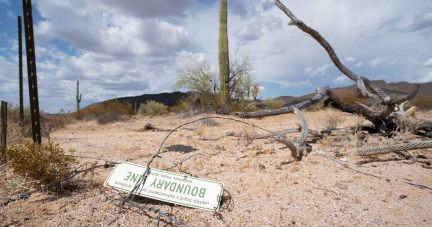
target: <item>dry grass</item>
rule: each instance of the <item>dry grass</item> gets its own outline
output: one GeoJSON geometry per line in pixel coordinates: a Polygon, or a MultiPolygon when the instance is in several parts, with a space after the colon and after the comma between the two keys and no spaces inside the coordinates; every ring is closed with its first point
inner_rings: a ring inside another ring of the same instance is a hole
{"type": "Polygon", "coordinates": [[[244,141],[246,146],[251,145],[254,140],[257,133],[257,129],[251,125],[241,124],[238,128],[239,133],[243,135],[244,141]]]}
{"type": "Polygon", "coordinates": [[[325,111],[316,112],[320,115],[317,117],[321,120],[320,125],[322,127],[326,130],[332,130],[337,129],[343,125],[345,125],[344,124],[346,120],[346,115],[343,115],[341,111],[333,108],[327,108],[323,110],[325,111]]]}

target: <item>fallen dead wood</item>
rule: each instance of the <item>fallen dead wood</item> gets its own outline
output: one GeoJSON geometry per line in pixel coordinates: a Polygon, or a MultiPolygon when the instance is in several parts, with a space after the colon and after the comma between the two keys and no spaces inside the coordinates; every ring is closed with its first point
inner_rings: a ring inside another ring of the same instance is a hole
{"type": "Polygon", "coordinates": [[[421,149],[428,148],[432,148],[432,141],[420,141],[422,142],[417,142],[400,144],[387,146],[375,148],[371,148],[358,150],[358,155],[363,156],[373,155],[378,154],[387,154],[387,153],[400,151],[407,150],[421,149]]]}
{"type": "MultiPolygon", "coordinates": [[[[164,127],[160,126],[154,125],[148,122],[141,128],[127,128],[120,122],[119,122],[120,124],[125,130],[130,131],[143,132],[151,130],[166,131],[173,131],[175,128],[164,127]]],[[[192,131],[195,129],[188,127],[183,127],[178,130],[188,130],[192,131]]]]}
{"type": "MultiPolygon", "coordinates": [[[[324,135],[333,136],[337,136],[346,135],[353,132],[353,130],[349,128],[345,129],[329,130],[318,130],[308,129],[308,131],[309,135],[319,137],[324,135]]],[[[301,127],[297,128],[290,128],[277,131],[275,131],[272,133],[269,132],[250,136],[253,139],[263,139],[276,136],[275,135],[275,133],[281,135],[283,135],[291,133],[296,133],[301,132],[301,127]]],[[[239,133],[231,131],[230,132],[226,132],[216,136],[200,136],[199,139],[202,140],[217,140],[227,136],[239,137],[243,137],[247,134],[242,132],[239,133]]]]}

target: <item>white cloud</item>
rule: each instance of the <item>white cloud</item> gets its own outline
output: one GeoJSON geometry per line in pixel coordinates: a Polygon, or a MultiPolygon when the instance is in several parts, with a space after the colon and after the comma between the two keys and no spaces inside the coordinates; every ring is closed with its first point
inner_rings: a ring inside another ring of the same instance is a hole
{"type": "Polygon", "coordinates": [[[326,64],[321,66],[314,70],[312,69],[314,68],[309,67],[305,69],[306,74],[308,74],[312,77],[319,76],[323,76],[325,75],[325,71],[327,70],[329,66],[333,65],[333,63],[329,63],[331,64],[326,64]]]}
{"type": "Polygon", "coordinates": [[[0,81],[10,82],[11,83],[15,81],[15,77],[10,76],[12,75],[18,75],[18,68],[16,64],[12,62],[11,62],[4,57],[2,56],[0,56],[0,81]]]}
{"type": "Polygon", "coordinates": [[[47,70],[56,70],[57,68],[57,66],[52,62],[47,60],[44,62],[37,62],[37,66],[38,70],[39,68],[47,70]]]}
{"type": "Polygon", "coordinates": [[[353,62],[354,61],[354,57],[347,57],[344,59],[348,62],[353,62]]]}
{"type": "Polygon", "coordinates": [[[336,78],[335,78],[333,82],[336,84],[346,84],[350,82],[351,81],[347,76],[343,75],[340,76],[336,78]]]}
{"type": "Polygon", "coordinates": [[[405,33],[428,29],[432,28],[432,7],[422,7],[408,12],[404,15],[395,17],[380,25],[379,28],[387,32],[396,32],[405,33]]]}
{"type": "Polygon", "coordinates": [[[194,5],[198,0],[166,0],[162,1],[142,0],[139,1],[135,0],[124,0],[120,1],[116,0],[95,0],[96,4],[102,5],[103,9],[108,10],[114,13],[119,13],[136,17],[153,17],[174,16],[178,16],[183,17],[187,15],[188,8],[194,5]]]}
{"type": "Polygon", "coordinates": [[[16,17],[11,10],[7,10],[7,16],[11,18],[16,18],[16,17]]]}
{"type": "Polygon", "coordinates": [[[385,59],[381,57],[380,57],[376,59],[375,59],[371,61],[370,60],[370,65],[373,67],[377,66],[385,61],[385,59]]]}
{"type": "Polygon", "coordinates": [[[408,67],[409,66],[410,66],[416,65],[420,62],[415,59],[409,59],[408,67]]]}
{"type": "Polygon", "coordinates": [[[430,59],[426,61],[423,65],[423,66],[428,67],[432,67],[432,58],[430,58],[430,59]]]}
{"type": "Polygon", "coordinates": [[[0,3],[4,3],[8,5],[10,5],[9,1],[7,0],[0,0],[0,3]]]}
{"type": "MultiPolygon", "coordinates": [[[[194,53],[186,51],[182,51],[176,55],[178,56],[176,57],[174,66],[176,69],[183,70],[189,67],[195,68],[197,65],[201,65],[205,62],[212,64],[208,62],[208,55],[204,53],[194,53]]],[[[217,67],[213,67],[211,68],[215,68],[217,67]]]]}
{"type": "Polygon", "coordinates": [[[375,77],[375,80],[387,80],[391,79],[391,77],[386,75],[379,75],[375,77]]]}
{"type": "Polygon", "coordinates": [[[425,76],[417,80],[417,82],[422,83],[432,82],[432,71],[430,72],[425,76]]]}
{"type": "Polygon", "coordinates": [[[241,27],[235,31],[234,36],[238,39],[237,44],[240,45],[244,45],[249,43],[249,42],[257,40],[263,37],[265,33],[269,33],[282,28],[282,19],[278,17],[270,16],[263,16],[265,17],[260,17],[256,18],[254,22],[251,23],[246,26],[241,27]]]}
{"type": "Polygon", "coordinates": [[[297,87],[312,86],[312,84],[308,78],[307,80],[298,82],[291,82],[283,81],[279,81],[277,82],[283,86],[280,87],[286,88],[293,87],[297,87]]]}
{"type": "MultiPolygon", "coordinates": [[[[152,0],[93,0],[77,0],[71,1],[46,0],[35,3],[34,13],[41,14],[42,20],[35,20],[36,52],[38,62],[41,94],[46,95],[41,104],[46,100],[55,110],[48,112],[57,112],[59,108],[74,107],[76,80],[80,79],[80,89],[84,93],[82,106],[108,98],[151,93],[169,90],[169,84],[175,82],[175,69],[188,64],[192,66],[205,56],[216,72],[218,68],[218,49],[219,1],[175,0],[156,1],[152,0]],[[64,42],[50,42],[58,39],[64,42]]],[[[284,2],[285,6],[309,26],[319,32],[333,47],[344,62],[358,66],[351,69],[358,75],[392,75],[392,81],[404,80],[411,82],[430,73],[423,62],[431,57],[432,45],[426,36],[431,33],[427,10],[421,10],[430,7],[430,0],[408,1],[404,0],[378,1],[373,0],[353,1],[327,0],[311,4],[306,1],[284,2]],[[381,56],[387,61],[376,64],[383,67],[360,67],[381,56]],[[406,68],[409,59],[420,59],[421,63],[406,68]],[[397,17],[403,18],[391,24],[382,25],[397,17]],[[394,59],[400,60],[393,65],[388,64],[394,59]],[[359,59],[370,59],[363,63],[359,59]],[[388,30],[393,25],[394,31],[388,30]]],[[[323,59],[329,62],[329,56],[318,43],[296,27],[285,25],[289,18],[269,0],[233,0],[228,12],[228,32],[230,54],[238,47],[243,51],[249,50],[254,62],[254,73],[258,81],[284,84],[300,87],[292,95],[300,95],[311,92],[301,86],[311,86],[312,82],[322,86],[324,81],[333,82],[336,76],[330,74],[329,68],[321,66],[323,59]],[[312,74],[319,76],[319,80],[305,80],[312,74]]],[[[0,52],[10,64],[0,65],[0,78],[8,78],[16,73],[16,54],[15,42],[6,50],[0,52]]],[[[0,33],[0,44],[9,39],[16,40],[16,31],[4,36],[0,33]]],[[[0,97],[7,97],[5,93],[0,87],[0,97]]],[[[0,79],[0,84],[14,83],[0,79]]],[[[3,11],[6,19],[7,9],[13,9],[4,7],[3,11]]],[[[273,96],[285,95],[286,89],[280,93],[273,96]]],[[[13,91],[9,97],[17,97],[13,91]]]]}
{"type": "Polygon", "coordinates": [[[151,18],[136,18],[126,15],[111,13],[111,10],[88,2],[82,2],[83,7],[71,7],[70,3],[62,4],[57,4],[56,1],[42,1],[38,3],[38,8],[41,15],[50,20],[39,21],[35,27],[35,34],[41,41],[49,41],[56,38],[69,43],[75,48],[81,50],[89,51],[96,54],[106,55],[120,59],[125,59],[137,56],[144,56],[148,57],[152,60],[160,61],[167,57],[173,57],[176,52],[187,48],[189,44],[188,33],[182,26],[172,24],[161,19],[151,18]]]}
{"type": "Polygon", "coordinates": [[[266,90],[264,86],[258,86],[258,88],[260,92],[264,92],[266,90]]]}

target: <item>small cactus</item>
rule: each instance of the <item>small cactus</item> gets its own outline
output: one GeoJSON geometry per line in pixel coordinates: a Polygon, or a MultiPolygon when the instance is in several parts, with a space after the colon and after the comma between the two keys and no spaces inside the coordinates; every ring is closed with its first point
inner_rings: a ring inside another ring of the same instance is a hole
{"type": "Polygon", "coordinates": [[[76,106],[78,116],[79,114],[79,108],[80,110],[79,103],[80,103],[82,98],[82,94],[79,93],[79,80],[77,80],[77,89],[76,102],[76,106]]]}

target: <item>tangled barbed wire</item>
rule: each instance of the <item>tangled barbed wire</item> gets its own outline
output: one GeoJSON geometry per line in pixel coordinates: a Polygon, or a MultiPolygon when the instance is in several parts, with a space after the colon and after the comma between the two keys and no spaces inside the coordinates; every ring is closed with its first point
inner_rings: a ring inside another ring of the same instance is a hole
{"type": "MultiPolygon", "coordinates": [[[[120,202],[116,204],[119,208],[118,213],[120,214],[123,207],[134,208],[145,211],[153,212],[157,214],[155,218],[158,226],[162,218],[168,218],[177,226],[187,226],[184,222],[179,221],[174,214],[167,212],[163,212],[159,209],[146,205],[141,205],[134,201],[134,197],[139,194],[141,190],[142,190],[151,171],[150,165],[151,165],[155,158],[160,157],[163,145],[173,132],[185,126],[193,123],[210,119],[221,119],[233,121],[248,125],[265,131],[268,133],[273,134],[276,139],[283,137],[278,132],[274,132],[244,121],[225,117],[206,117],[185,123],[171,130],[161,143],[158,150],[147,163],[145,172],[140,177],[130,193],[122,199],[116,199],[120,202]]],[[[35,193],[51,186],[52,185],[68,179],[70,179],[81,173],[95,169],[104,167],[105,168],[112,167],[119,163],[114,161],[102,158],[73,155],[69,155],[72,157],[92,159],[105,161],[105,164],[96,166],[75,172],[74,174],[65,178],[51,183],[32,191],[18,195],[17,198],[11,198],[6,201],[1,203],[2,208],[11,202],[28,198],[35,193]]],[[[307,132],[307,122],[305,125],[303,119],[304,117],[301,112],[294,108],[294,110],[302,123],[301,125],[302,131],[300,138],[296,141],[289,140],[291,143],[296,144],[295,148],[303,146],[310,151],[312,151],[330,160],[339,164],[343,167],[355,172],[371,176],[377,178],[385,178],[383,177],[360,171],[350,167],[326,155],[322,152],[317,151],[313,149],[309,145],[305,144],[307,132]]],[[[191,175],[190,173],[184,172],[181,168],[182,164],[196,156],[206,154],[199,153],[195,153],[186,158],[185,158],[178,162],[172,162],[173,166],[165,168],[164,170],[168,170],[176,168],[181,172],[191,175]]],[[[399,182],[421,188],[432,190],[430,187],[414,183],[402,181],[394,180],[395,182],[399,182]]],[[[193,140],[194,142],[199,143],[193,140]]]]}

